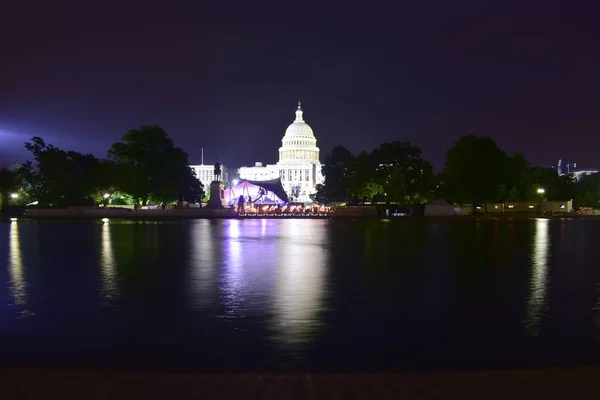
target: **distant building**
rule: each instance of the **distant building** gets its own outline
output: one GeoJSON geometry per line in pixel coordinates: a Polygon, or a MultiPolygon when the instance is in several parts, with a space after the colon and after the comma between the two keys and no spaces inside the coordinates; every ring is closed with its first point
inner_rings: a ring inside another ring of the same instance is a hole
{"type": "MultiPolygon", "coordinates": [[[[207,165],[202,164],[198,165],[189,165],[195,172],[197,177],[201,182],[203,184],[205,193],[208,193],[208,188],[210,187],[210,183],[214,180],[214,165],[207,165]]],[[[226,187],[230,186],[229,185],[229,168],[221,164],[221,180],[226,187]]]]}
{"type": "Polygon", "coordinates": [[[560,176],[567,174],[573,174],[575,179],[578,181],[582,176],[596,173],[600,172],[600,168],[577,168],[577,163],[574,162],[570,163],[563,164],[562,160],[558,160],[557,171],[560,176]]]}
{"type": "Polygon", "coordinates": [[[424,216],[455,216],[455,207],[454,205],[443,200],[439,199],[426,204],[424,212],[424,216]]]}
{"type": "Polygon", "coordinates": [[[238,171],[239,178],[255,182],[268,181],[275,179],[279,179],[290,201],[294,202],[311,203],[310,196],[316,193],[316,186],[323,183],[324,179],[321,172],[321,164],[319,158],[319,149],[312,129],[304,120],[300,101],[298,105],[294,122],[288,127],[282,140],[282,145],[279,149],[279,161],[275,164],[267,165],[257,162],[253,167],[241,167],[238,171]]]}

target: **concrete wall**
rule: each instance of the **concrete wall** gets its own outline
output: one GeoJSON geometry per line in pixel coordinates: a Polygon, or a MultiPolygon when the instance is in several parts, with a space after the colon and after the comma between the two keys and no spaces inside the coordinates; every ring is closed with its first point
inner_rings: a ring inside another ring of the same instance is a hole
{"type": "Polygon", "coordinates": [[[335,217],[377,217],[378,215],[377,206],[342,206],[344,207],[339,207],[334,210],[331,215],[335,217]]]}
{"type": "Polygon", "coordinates": [[[431,205],[426,205],[425,207],[424,216],[455,216],[455,208],[452,204],[444,205],[438,205],[435,204],[431,205]]]}

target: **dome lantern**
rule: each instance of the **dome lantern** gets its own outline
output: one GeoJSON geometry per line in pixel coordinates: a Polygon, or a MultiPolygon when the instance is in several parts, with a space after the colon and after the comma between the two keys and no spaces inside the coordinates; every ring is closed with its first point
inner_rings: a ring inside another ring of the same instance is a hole
{"type": "Polygon", "coordinates": [[[296,118],[294,122],[304,122],[303,117],[303,112],[301,108],[301,102],[302,101],[298,100],[298,106],[296,112],[296,118]]]}

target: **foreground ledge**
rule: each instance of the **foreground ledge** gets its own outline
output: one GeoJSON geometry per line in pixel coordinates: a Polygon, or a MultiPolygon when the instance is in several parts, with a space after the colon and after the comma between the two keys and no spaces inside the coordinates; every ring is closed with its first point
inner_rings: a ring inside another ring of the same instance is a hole
{"type": "Polygon", "coordinates": [[[165,373],[132,371],[20,368],[0,368],[1,398],[74,398],[97,399],[180,399],[184,398],[217,399],[402,399],[458,398],[463,399],[502,399],[513,398],[576,399],[595,398],[596,386],[600,372],[600,367],[583,367],[498,371],[425,373],[339,374],[224,374],[165,373]]]}

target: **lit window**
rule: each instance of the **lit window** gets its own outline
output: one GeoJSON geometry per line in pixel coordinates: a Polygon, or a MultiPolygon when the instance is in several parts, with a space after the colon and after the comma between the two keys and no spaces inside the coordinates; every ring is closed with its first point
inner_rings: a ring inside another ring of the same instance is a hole
{"type": "Polygon", "coordinates": [[[533,209],[535,207],[533,205],[529,205],[528,207],[529,209],[533,209]]]}
{"type": "Polygon", "coordinates": [[[499,206],[497,205],[495,205],[495,209],[499,209],[499,206]]]}
{"type": "Polygon", "coordinates": [[[513,209],[514,207],[514,205],[513,204],[509,204],[508,207],[509,209],[513,209]]]}

